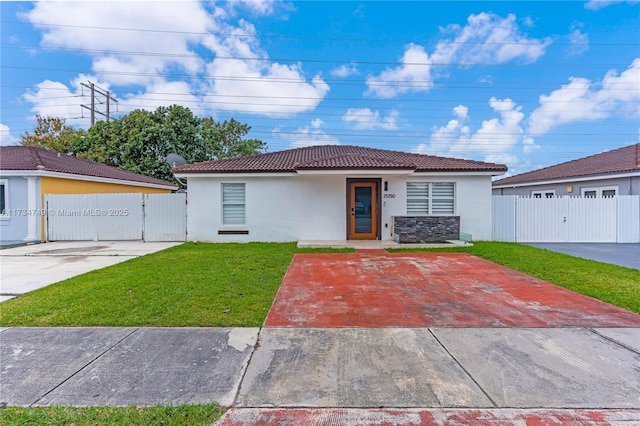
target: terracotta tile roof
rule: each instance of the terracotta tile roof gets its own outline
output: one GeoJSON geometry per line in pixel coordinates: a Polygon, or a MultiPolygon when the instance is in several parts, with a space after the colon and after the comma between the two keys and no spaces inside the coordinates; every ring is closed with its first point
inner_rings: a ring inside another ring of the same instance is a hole
{"type": "Polygon", "coordinates": [[[21,146],[2,146],[0,150],[0,171],[44,171],[111,179],[157,185],[169,186],[177,188],[176,184],[147,176],[79,158],[37,147],[21,146]]]}
{"type": "Polygon", "coordinates": [[[636,171],[640,171],[640,143],[575,160],[517,175],[497,180],[493,182],[494,186],[544,181],[565,178],[573,178],[598,175],[603,175],[636,171]]]}
{"type": "Polygon", "coordinates": [[[263,172],[274,173],[296,172],[298,170],[413,170],[420,172],[441,171],[483,171],[494,172],[500,174],[508,169],[505,165],[458,159],[354,146],[332,145],[323,145],[300,148],[242,157],[183,165],[174,167],[174,173],[255,173],[263,172]]]}

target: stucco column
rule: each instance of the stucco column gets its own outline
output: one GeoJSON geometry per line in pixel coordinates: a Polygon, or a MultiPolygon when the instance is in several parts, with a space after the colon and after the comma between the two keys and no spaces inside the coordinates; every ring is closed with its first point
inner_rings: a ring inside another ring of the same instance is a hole
{"type": "Polygon", "coordinates": [[[28,186],[27,187],[27,235],[24,239],[25,242],[34,241],[39,241],[40,239],[37,235],[37,222],[40,216],[37,213],[37,177],[33,176],[26,176],[23,178],[27,179],[28,186]]]}

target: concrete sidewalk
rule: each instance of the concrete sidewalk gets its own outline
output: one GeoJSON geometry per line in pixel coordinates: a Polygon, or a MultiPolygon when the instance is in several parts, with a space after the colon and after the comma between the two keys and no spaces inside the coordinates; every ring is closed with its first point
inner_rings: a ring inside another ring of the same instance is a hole
{"type": "Polygon", "coordinates": [[[413,410],[474,409],[496,414],[496,410],[514,410],[512,416],[529,414],[555,416],[560,412],[574,417],[586,409],[617,420],[611,424],[640,421],[640,328],[349,328],[331,329],[285,328],[155,328],[7,328],[0,331],[0,403],[25,406],[70,405],[90,406],[113,405],[197,404],[214,402],[233,407],[219,424],[256,424],[245,419],[265,412],[255,408],[312,408],[343,409],[344,416],[354,409],[368,410],[383,407],[405,414],[413,410]]]}

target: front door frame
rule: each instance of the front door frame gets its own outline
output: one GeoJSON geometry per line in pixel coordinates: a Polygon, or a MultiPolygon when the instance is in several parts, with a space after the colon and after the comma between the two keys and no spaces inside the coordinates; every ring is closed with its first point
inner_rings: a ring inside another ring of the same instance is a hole
{"type": "Polygon", "coordinates": [[[358,239],[377,240],[381,239],[381,204],[382,197],[381,190],[382,178],[346,178],[346,214],[347,232],[346,239],[349,240],[358,239]],[[367,237],[364,238],[356,236],[354,231],[352,232],[351,208],[352,186],[355,183],[371,183],[375,184],[375,193],[376,191],[375,201],[372,199],[372,206],[375,210],[375,222],[373,226],[374,233],[373,238],[367,237]]]}

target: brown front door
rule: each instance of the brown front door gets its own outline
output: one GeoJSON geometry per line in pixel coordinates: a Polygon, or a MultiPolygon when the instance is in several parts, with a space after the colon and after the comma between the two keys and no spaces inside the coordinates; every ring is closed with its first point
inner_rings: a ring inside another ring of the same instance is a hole
{"type": "Polygon", "coordinates": [[[378,181],[350,181],[348,185],[349,189],[348,205],[349,229],[348,233],[349,239],[378,239],[378,181]]]}

